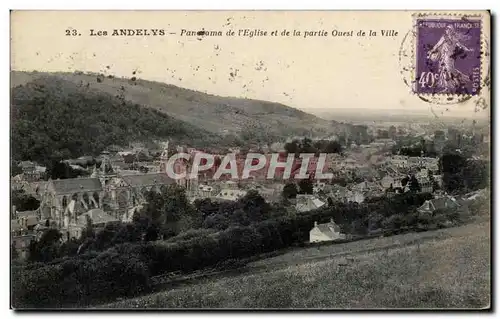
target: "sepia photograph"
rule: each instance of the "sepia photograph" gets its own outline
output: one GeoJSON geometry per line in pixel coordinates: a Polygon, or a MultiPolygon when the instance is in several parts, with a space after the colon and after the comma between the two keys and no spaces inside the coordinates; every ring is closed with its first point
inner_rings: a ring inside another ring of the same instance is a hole
{"type": "Polygon", "coordinates": [[[492,310],[491,176],[491,11],[231,11],[187,10],[165,11],[75,11],[11,10],[10,19],[10,307],[14,310],[336,310],[492,310]]]}

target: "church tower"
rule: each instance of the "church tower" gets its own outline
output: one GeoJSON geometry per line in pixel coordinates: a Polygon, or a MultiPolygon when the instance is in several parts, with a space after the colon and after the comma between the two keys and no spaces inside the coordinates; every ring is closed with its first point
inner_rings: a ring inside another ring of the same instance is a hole
{"type": "Polygon", "coordinates": [[[99,178],[100,181],[103,188],[106,186],[113,177],[116,177],[116,173],[114,171],[109,157],[109,153],[105,152],[102,152],[100,157],[101,159],[101,164],[99,168],[98,168],[94,165],[94,170],[92,174],[92,177],[99,178]]]}
{"type": "Polygon", "coordinates": [[[164,148],[160,157],[160,172],[162,173],[166,173],[166,166],[168,161],[169,149],[168,151],[169,145],[169,141],[168,141],[164,143],[164,148]]]}

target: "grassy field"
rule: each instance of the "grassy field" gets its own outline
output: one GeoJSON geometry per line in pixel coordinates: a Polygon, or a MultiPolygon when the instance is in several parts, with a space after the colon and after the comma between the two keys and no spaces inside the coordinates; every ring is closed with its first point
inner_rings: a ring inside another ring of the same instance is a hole
{"type": "Polygon", "coordinates": [[[282,255],[249,264],[240,274],[208,279],[145,296],[105,305],[101,308],[484,308],[490,305],[490,225],[488,221],[482,221],[460,227],[429,232],[408,234],[336,245],[298,249],[282,255]]]}

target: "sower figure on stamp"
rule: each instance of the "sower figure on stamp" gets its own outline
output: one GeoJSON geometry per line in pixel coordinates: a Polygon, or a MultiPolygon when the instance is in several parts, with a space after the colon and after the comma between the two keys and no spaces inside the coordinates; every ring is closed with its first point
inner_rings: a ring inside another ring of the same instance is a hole
{"type": "Polygon", "coordinates": [[[439,93],[454,93],[463,85],[471,81],[468,76],[456,69],[455,62],[457,55],[456,49],[458,48],[464,52],[473,52],[474,50],[465,46],[462,42],[468,40],[469,36],[456,31],[452,25],[448,25],[443,35],[433,48],[428,53],[427,58],[434,62],[438,61],[438,78],[437,85],[443,90],[439,93]]]}

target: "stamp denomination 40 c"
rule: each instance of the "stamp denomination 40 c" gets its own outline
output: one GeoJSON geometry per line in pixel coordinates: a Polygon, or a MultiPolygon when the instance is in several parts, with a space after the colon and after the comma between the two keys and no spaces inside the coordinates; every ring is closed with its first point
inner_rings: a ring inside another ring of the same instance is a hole
{"type": "Polygon", "coordinates": [[[478,95],[481,85],[481,58],[482,52],[481,19],[459,17],[453,18],[439,18],[430,16],[428,17],[417,17],[416,22],[416,27],[415,70],[416,82],[413,87],[416,94],[478,95]]]}

